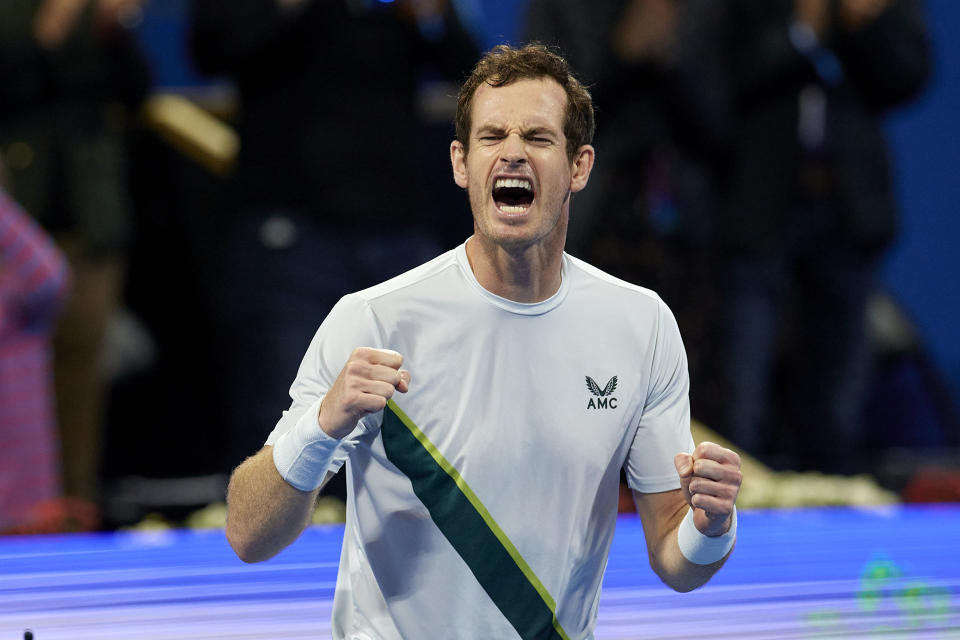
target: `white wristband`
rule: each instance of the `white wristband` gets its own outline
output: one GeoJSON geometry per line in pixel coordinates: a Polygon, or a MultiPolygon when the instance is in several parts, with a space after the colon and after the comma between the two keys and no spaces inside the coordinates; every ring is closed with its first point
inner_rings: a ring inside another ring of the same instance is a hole
{"type": "Polygon", "coordinates": [[[722,535],[715,537],[702,534],[695,526],[693,520],[693,508],[689,509],[678,529],[678,544],[682,555],[692,563],[702,565],[711,564],[725,557],[733,546],[736,539],[737,521],[736,507],[734,507],[730,529],[722,535]]]}
{"type": "Polygon", "coordinates": [[[302,491],[313,491],[321,485],[325,477],[335,452],[341,441],[327,435],[319,426],[318,417],[321,400],[316,402],[300,417],[292,428],[277,439],[273,445],[273,459],[276,467],[283,479],[292,486],[302,491]]]}

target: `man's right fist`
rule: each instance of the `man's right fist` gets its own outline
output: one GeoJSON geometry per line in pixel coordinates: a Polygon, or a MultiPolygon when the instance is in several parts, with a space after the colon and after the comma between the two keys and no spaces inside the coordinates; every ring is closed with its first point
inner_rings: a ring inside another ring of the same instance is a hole
{"type": "Polygon", "coordinates": [[[404,357],[396,351],[366,347],[360,347],[354,350],[321,404],[318,420],[321,429],[331,437],[339,439],[350,433],[364,416],[382,410],[395,391],[408,392],[411,373],[400,368],[404,357]]]}

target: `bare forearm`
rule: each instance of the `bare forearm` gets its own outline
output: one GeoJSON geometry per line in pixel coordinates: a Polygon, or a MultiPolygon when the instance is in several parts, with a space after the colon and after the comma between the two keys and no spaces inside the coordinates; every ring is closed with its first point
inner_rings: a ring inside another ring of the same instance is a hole
{"type": "Polygon", "coordinates": [[[311,492],[299,491],[284,481],[274,465],[271,447],[264,447],[260,452],[243,462],[234,472],[230,480],[227,500],[228,506],[226,530],[227,538],[237,555],[245,562],[260,562],[274,556],[294,541],[302,532],[309,522],[319,489],[311,492]]]}
{"type": "Polygon", "coordinates": [[[664,583],[678,592],[689,592],[707,583],[718,570],[722,567],[729,555],[714,563],[705,565],[696,564],[683,557],[678,546],[676,530],[650,556],[651,566],[664,583]]]}
{"type": "Polygon", "coordinates": [[[259,562],[273,557],[296,539],[308,523],[319,491],[336,471],[333,459],[341,438],[350,433],[364,416],[382,410],[394,391],[407,392],[410,372],[400,369],[403,357],[395,351],[361,347],[356,349],[327,393],[304,410],[294,424],[274,442],[275,447],[266,446],[234,470],[228,487],[227,538],[237,555],[246,562],[259,562]]]}
{"type": "MultiPolygon", "coordinates": [[[[736,534],[735,519],[733,515],[710,523],[701,521],[700,526],[707,535],[698,532],[691,534],[692,522],[683,523],[691,509],[682,489],[659,493],[645,494],[634,491],[633,495],[644,529],[651,568],[669,586],[678,592],[687,592],[702,586],[723,566],[732,549],[736,534]],[[679,533],[683,525],[684,537],[686,554],[681,551],[679,533]]],[[[706,515],[700,512],[701,519],[706,515]]]]}

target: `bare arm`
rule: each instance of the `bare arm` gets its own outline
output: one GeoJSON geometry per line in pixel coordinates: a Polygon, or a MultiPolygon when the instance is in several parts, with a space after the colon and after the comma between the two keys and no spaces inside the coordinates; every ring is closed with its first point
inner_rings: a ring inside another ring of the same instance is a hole
{"type": "Polygon", "coordinates": [[[319,489],[309,492],[301,491],[293,487],[282,478],[273,461],[272,447],[266,446],[235,469],[229,482],[227,499],[228,505],[226,529],[227,539],[239,558],[245,562],[259,562],[273,557],[296,539],[309,522],[319,489]]]}
{"type": "Polygon", "coordinates": [[[299,457],[293,466],[308,465],[305,475],[302,468],[287,470],[299,479],[295,488],[291,475],[283,476],[278,469],[278,462],[285,459],[283,437],[303,435],[307,440],[293,446],[297,451],[314,439],[322,439],[321,431],[331,438],[338,440],[349,434],[362,417],[383,409],[395,390],[407,392],[410,373],[400,369],[403,358],[399,353],[382,349],[358,348],[352,354],[322,401],[319,412],[304,422],[304,434],[285,433],[275,444],[279,458],[275,458],[273,447],[267,446],[241,464],[233,473],[228,487],[226,535],[234,551],[244,562],[259,562],[273,557],[294,541],[308,525],[319,490],[334,474],[328,470],[329,459],[322,463],[309,456],[299,457]],[[299,484],[305,476],[312,479],[309,484],[299,484]]]}
{"type": "Polygon", "coordinates": [[[692,455],[678,454],[675,461],[681,481],[681,489],[658,493],[632,492],[643,526],[651,567],[666,584],[677,591],[688,592],[706,583],[727,560],[729,552],[722,558],[710,564],[697,564],[684,557],[678,542],[678,529],[688,510],[693,507],[695,528],[704,536],[719,536],[725,534],[731,526],[734,506],[742,479],[739,457],[736,453],[712,443],[701,443],[692,455]]]}
{"type": "Polygon", "coordinates": [[[646,494],[633,491],[634,500],[643,525],[651,568],[671,588],[680,592],[689,592],[705,584],[725,562],[726,558],[710,565],[699,565],[686,560],[680,552],[677,540],[677,530],[689,507],[683,499],[680,489],[678,489],[666,492],[646,494]]]}

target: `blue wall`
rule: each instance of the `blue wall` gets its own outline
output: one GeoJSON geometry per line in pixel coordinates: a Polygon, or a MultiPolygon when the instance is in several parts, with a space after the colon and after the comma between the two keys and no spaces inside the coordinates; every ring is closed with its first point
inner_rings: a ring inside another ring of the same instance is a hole
{"type": "Polygon", "coordinates": [[[953,398],[960,404],[960,272],[960,137],[960,41],[956,29],[960,22],[960,4],[954,0],[927,0],[936,53],[935,78],[922,99],[891,117],[889,131],[894,152],[897,158],[903,227],[901,238],[889,257],[885,277],[888,288],[904,306],[921,331],[922,336],[951,388],[953,398]]]}

